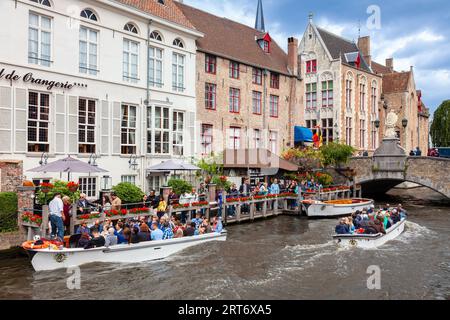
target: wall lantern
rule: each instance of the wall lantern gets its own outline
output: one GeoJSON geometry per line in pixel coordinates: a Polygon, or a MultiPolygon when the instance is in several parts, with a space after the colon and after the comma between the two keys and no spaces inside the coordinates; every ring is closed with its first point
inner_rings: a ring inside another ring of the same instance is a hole
{"type": "Polygon", "coordinates": [[[408,125],[408,119],[404,118],[402,121],[402,125],[405,130],[408,125]]]}
{"type": "Polygon", "coordinates": [[[379,129],[381,124],[381,121],[378,119],[374,121],[374,124],[377,129],[379,129]]]}

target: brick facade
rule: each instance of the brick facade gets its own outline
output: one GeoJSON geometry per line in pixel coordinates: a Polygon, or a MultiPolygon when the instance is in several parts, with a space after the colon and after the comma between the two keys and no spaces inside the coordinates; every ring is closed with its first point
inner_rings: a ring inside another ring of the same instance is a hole
{"type": "Polygon", "coordinates": [[[15,160],[2,160],[0,163],[0,192],[17,192],[18,187],[22,186],[23,180],[23,162],[15,160]]]}

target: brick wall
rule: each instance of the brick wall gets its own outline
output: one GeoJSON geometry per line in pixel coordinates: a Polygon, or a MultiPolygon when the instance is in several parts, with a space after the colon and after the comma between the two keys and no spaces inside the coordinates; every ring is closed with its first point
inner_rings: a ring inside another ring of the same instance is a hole
{"type": "Polygon", "coordinates": [[[0,192],[16,192],[18,187],[22,186],[23,180],[23,162],[14,160],[2,160],[0,163],[0,192]]]}

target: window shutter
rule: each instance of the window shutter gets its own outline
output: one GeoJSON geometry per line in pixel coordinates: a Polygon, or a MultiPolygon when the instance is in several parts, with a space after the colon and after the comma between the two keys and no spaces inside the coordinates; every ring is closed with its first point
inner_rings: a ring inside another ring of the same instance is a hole
{"type": "Polygon", "coordinates": [[[121,103],[117,102],[113,102],[112,123],[112,154],[115,155],[120,155],[121,153],[121,103]]]}
{"type": "Polygon", "coordinates": [[[55,111],[56,115],[55,128],[56,137],[55,142],[55,154],[65,154],[66,138],[66,116],[65,118],[66,113],[65,96],[62,94],[56,94],[55,101],[55,111]]]}
{"type": "Polygon", "coordinates": [[[0,152],[10,153],[12,148],[11,144],[12,138],[11,140],[12,128],[11,129],[12,121],[12,117],[11,88],[7,87],[0,87],[0,111],[2,116],[0,118],[0,152]]]}
{"type": "Polygon", "coordinates": [[[15,89],[15,128],[14,132],[15,150],[16,153],[26,153],[28,149],[27,146],[27,90],[23,89],[15,89]]]}
{"type": "Polygon", "coordinates": [[[194,156],[196,153],[195,146],[196,148],[196,141],[195,136],[196,138],[195,129],[195,113],[193,112],[188,112],[188,132],[190,139],[190,149],[187,153],[186,151],[186,155],[194,156]]]}
{"type": "Polygon", "coordinates": [[[101,101],[101,149],[100,151],[102,155],[109,155],[110,151],[110,125],[109,118],[110,120],[109,112],[110,114],[109,107],[109,102],[107,101],[101,101]]]}
{"type": "Polygon", "coordinates": [[[68,138],[69,154],[78,154],[78,97],[74,96],[69,96],[68,119],[68,138]]]}

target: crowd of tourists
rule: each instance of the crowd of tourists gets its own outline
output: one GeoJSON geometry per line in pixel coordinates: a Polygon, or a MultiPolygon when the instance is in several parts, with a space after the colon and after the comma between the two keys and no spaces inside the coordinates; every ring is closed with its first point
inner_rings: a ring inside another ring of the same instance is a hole
{"type": "Polygon", "coordinates": [[[349,217],[341,218],[339,223],[335,229],[336,234],[340,235],[355,234],[386,234],[386,230],[390,228],[407,217],[407,212],[400,203],[397,207],[391,207],[388,203],[382,209],[375,211],[373,208],[365,209],[361,211],[357,211],[349,217]]]}

